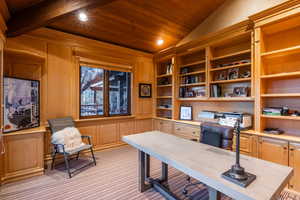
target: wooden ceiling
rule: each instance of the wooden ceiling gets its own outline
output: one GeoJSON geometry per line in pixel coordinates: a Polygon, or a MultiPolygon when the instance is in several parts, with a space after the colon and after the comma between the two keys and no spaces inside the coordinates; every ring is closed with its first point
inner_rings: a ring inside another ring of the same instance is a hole
{"type": "MultiPolygon", "coordinates": [[[[45,24],[47,27],[74,34],[131,48],[153,53],[176,44],[189,33],[226,0],[116,0],[101,6],[95,5],[66,14],[56,18],[49,23],[45,24]],[[79,21],[77,16],[79,11],[85,11],[89,19],[86,23],[79,21]],[[165,41],[163,45],[159,46],[155,43],[159,38],[165,41]]],[[[14,12],[17,14],[25,8],[41,2],[41,0],[6,0],[13,17],[14,12]]],[[[44,0],[47,1],[57,1],[55,0],[44,0]]]]}

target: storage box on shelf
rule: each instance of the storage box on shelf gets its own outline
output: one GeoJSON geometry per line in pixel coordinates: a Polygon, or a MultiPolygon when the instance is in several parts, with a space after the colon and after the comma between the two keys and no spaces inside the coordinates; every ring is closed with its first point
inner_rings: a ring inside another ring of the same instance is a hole
{"type": "Polygon", "coordinates": [[[225,98],[232,99],[237,98],[242,99],[251,97],[252,77],[253,69],[252,71],[251,37],[251,32],[247,32],[236,38],[231,38],[227,40],[214,44],[209,48],[208,59],[209,59],[208,64],[210,92],[210,98],[214,98],[211,100],[215,100],[218,98],[225,98]]]}
{"type": "Polygon", "coordinates": [[[191,98],[199,99],[207,97],[207,93],[206,80],[207,79],[206,72],[206,53],[205,49],[200,49],[194,51],[182,53],[177,56],[178,60],[178,72],[179,92],[179,98],[183,100],[186,98],[193,99],[191,98]]]}
{"type": "Polygon", "coordinates": [[[173,105],[172,101],[173,91],[172,93],[173,87],[172,88],[173,84],[174,62],[174,58],[170,57],[166,59],[161,60],[156,63],[156,81],[157,85],[156,98],[156,116],[159,117],[168,118],[172,119],[172,109],[173,105]]]}

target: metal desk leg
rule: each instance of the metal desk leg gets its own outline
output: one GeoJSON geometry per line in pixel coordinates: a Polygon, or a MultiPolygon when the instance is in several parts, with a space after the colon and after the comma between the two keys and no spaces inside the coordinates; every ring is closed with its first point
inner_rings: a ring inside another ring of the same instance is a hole
{"type": "Polygon", "coordinates": [[[218,191],[210,187],[208,187],[209,196],[209,200],[221,200],[221,193],[218,191]]]}
{"type": "Polygon", "coordinates": [[[161,181],[163,182],[167,182],[168,180],[168,164],[167,164],[163,162],[162,163],[162,168],[161,181]]]}
{"type": "MultiPolygon", "coordinates": [[[[139,151],[138,154],[139,159],[138,163],[139,162],[138,183],[138,187],[140,192],[143,192],[151,188],[151,185],[145,184],[146,174],[149,174],[150,173],[145,171],[150,169],[148,168],[147,170],[146,164],[147,166],[146,162],[145,161],[147,160],[146,155],[143,151],[139,151]]],[[[147,163],[149,163],[149,159],[148,161],[147,163]]]]}
{"type": "Polygon", "coordinates": [[[150,156],[147,154],[145,154],[146,158],[145,156],[145,174],[146,172],[145,176],[146,180],[150,177],[150,156]]]}

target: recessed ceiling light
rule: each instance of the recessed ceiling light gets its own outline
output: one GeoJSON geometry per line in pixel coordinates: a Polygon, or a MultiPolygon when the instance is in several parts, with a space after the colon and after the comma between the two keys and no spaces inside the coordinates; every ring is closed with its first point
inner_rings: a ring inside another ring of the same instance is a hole
{"type": "Polygon", "coordinates": [[[88,17],[87,16],[84,12],[80,12],[78,15],[79,20],[84,22],[88,21],[88,17]]]}
{"type": "Polygon", "coordinates": [[[161,45],[165,42],[164,41],[163,39],[158,39],[156,43],[158,44],[156,45],[161,45]]]}

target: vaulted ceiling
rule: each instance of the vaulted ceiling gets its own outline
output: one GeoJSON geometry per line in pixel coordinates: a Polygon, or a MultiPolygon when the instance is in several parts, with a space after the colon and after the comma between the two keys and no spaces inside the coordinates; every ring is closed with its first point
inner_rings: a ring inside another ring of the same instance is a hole
{"type": "MultiPolygon", "coordinates": [[[[226,0],[115,0],[100,6],[91,6],[82,8],[57,17],[53,20],[49,20],[44,26],[51,28],[78,35],[123,46],[148,52],[156,52],[160,50],[176,44],[189,33],[226,0]],[[89,20],[85,22],[78,21],[78,11],[84,11],[87,15],[89,20]],[[159,39],[163,39],[164,43],[160,46],[155,43],[159,39]]],[[[47,1],[61,1],[59,0],[6,0],[7,4],[12,16],[17,15],[30,7],[38,5],[47,1]]],[[[81,0],[87,2],[90,0],[81,0]]]]}

